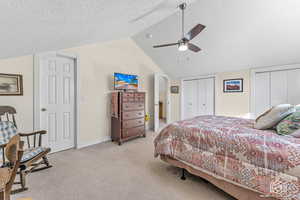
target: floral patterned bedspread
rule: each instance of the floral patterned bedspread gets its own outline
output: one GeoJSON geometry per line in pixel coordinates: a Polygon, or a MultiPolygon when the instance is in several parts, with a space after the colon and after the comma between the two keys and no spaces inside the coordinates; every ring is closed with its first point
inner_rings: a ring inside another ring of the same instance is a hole
{"type": "Polygon", "coordinates": [[[300,200],[300,139],[278,135],[269,131],[257,130],[253,128],[254,121],[246,119],[216,116],[200,116],[195,118],[172,123],[162,130],[155,140],[155,156],[166,155],[186,163],[217,178],[225,180],[242,187],[256,191],[264,195],[285,200],[300,200]]]}

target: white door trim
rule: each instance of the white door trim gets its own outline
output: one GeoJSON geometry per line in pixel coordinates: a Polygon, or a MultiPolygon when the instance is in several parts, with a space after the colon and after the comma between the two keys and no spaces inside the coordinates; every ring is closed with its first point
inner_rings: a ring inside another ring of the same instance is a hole
{"type": "Polygon", "coordinates": [[[275,66],[263,67],[259,68],[255,68],[251,69],[250,88],[251,91],[250,96],[250,111],[251,115],[255,116],[255,78],[257,73],[271,72],[278,71],[284,71],[289,70],[300,69],[300,64],[288,64],[290,65],[275,66]]]}
{"type": "Polygon", "coordinates": [[[181,85],[180,102],[180,116],[181,120],[183,120],[183,116],[184,110],[183,112],[184,106],[184,93],[183,82],[186,81],[196,80],[203,79],[207,79],[211,78],[214,79],[214,101],[213,103],[214,115],[216,110],[215,108],[216,106],[216,94],[217,96],[216,89],[216,77],[218,77],[214,74],[210,74],[212,75],[202,75],[189,77],[183,78],[181,80],[181,85]]]}
{"type": "MultiPolygon", "coordinates": [[[[155,77],[161,77],[166,79],[167,83],[166,88],[167,86],[167,99],[166,118],[166,122],[167,124],[171,122],[171,94],[170,89],[171,85],[171,81],[168,75],[161,73],[155,73],[154,76],[155,76],[154,79],[154,115],[153,113],[154,119],[154,126],[153,128],[156,133],[159,129],[159,125],[156,124],[156,118],[157,116],[155,112],[155,107],[160,105],[156,101],[156,97],[157,91],[155,90],[158,90],[158,96],[159,94],[159,88],[156,88],[156,84],[155,77]]],[[[159,124],[159,120],[158,118],[158,122],[159,124]]]]}
{"type": "Polygon", "coordinates": [[[79,103],[80,91],[79,83],[80,77],[80,67],[79,63],[80,63],[78,55],[70,53],[58,52],[45,52],[47,53],[43,53],[35,54],[33,64],[34,62],[34,79],[33,83],[34,91],[34,107],[33,114],[34,118],[33,123],[34,130],[40,130],[41,127],[40,122],[40,61],[42,57],[49,55],[54,55],[61,56],[69,58],[74,59],[75,77],[75,125],[74,142],[74,146],[76,149],[80,148],[79,146],[80,124],[80,107],[79,103]]]}

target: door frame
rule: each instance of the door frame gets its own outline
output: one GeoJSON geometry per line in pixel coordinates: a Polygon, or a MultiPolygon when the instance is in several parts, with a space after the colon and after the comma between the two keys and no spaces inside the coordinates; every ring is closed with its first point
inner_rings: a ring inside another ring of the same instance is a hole
{"type": "MultiPolygon", "coordinates": [[[[154,106],[154,115],[153,113],[154,124],[153,128],[155,132],[159,131],[159,113],[156,116],[156,107],[159,106],[159,102],[157,102],[156,101],[156,95],[158,91],[158,99],[159,97],[159,83],[159,78],[163,78],[166,79],[167,83],[166,87],[167,91],[167,97],[166,95],[167,100],[166,117],[166,122],[167,124],[171,122],[171,93],[170,91],[171,81],[168,75],[167,75],[163,73],[155,73],[154,76],[154,100],[153,98],[154,106]],[[157,121],[156,117],[158,117],[158,126],[155,125],[157,124],[156,121],[157,121]],[[156,81],[156,76],[158,79],[158,80],[157,79],[156,81]],[[157,81],[158,81],[158,83],[157,85],[157,81]],[[158,86],[158,89],[157,87],[158,86]]],[[[159,112],[159,108],[158,109],[158,113],[159,112]]],[[[159,99],[158,100],[159,101],[159,99]]]]}
{"type": "Polygon", "coordinates": [[[75,96],[74,103],[75,104],[74,111],[75,116],[74,127],[74,148],[76,149],[80,148],[79,146],[80,124],[80,106],[79,102],[80,92],[79,82],[80,78],[80,67],[79,63],[80,63],[79,57],[77,54],[61,52],[46,52],[44,53],[35,54],[34,56],[33,65],[34,78],[33,83],[34,92],[33,90],[34,95],[33,104],[34,102],[33,119],[34,117],[33,124],[34,130],[40,130],[41,128],[40,115],[40,95],[41,97],[40,90],[40,60],[44,57],[48,55],[53,55],[57,56],[66,57],[74,60],[74,70],[75,77],[74,75],[75,84],[74,82],[75,93],[74,98],[75,96]]]}
{"type": "Polygon", "coordinates": [[[217,93],[216,86],[216,77],[218,77],[214,74],[210,74],[212,75],[203,75],[188,77],[182,78],[180,81],[181,85],[180,102],[180,116],[181,120],[183,120],[184,106],[184,93],[183,82],[185,81],[189,81],[203,79],[207,79],[212,78],[214,81],[214,100],[213,104],[214,110],[214,116],[216,112],[216,97],[217,93]]]}
{"type": "Polygon", "coordinates": [[[272,66],[256,68],[252,68],[250,74],[251,72],[250,79],[250,114],[256,117],[255,114],[255,82],[256,74],[259,73],[263,73],[279,71],[284,71],[291,70],[300,69],[300,64],[289,64],[285,65],[277,66],[272,66]]]}

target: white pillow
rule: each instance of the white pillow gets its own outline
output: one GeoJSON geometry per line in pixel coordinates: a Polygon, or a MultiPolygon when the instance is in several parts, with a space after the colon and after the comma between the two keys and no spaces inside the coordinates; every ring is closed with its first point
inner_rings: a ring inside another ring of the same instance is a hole
{"type": "Polygon", "coordinates": [[[268,129],[273,127],[278,123],[284,118],[288,115],[294,112],[295,112],[295,108],[293,105],[287,104],[281,104],[271,108],[271,109],[264,113],[256,119],[254,126],[255,129],[259,129],[261,130],[268,129]]]}

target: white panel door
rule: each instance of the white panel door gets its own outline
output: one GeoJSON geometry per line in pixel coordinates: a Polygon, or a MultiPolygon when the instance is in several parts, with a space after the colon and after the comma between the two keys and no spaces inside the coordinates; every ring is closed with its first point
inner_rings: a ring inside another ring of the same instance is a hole
{"type": "Polygon", "coordinates": [[[257,73],[255,77],[255,115],[258,116],[260,115],[269,109],[270,109],[270,101],[271,103],[270,96],[270,72],[267,72],[263,73],[257,73]]]}
{"type": "Polygon", "coordinates": [[[288,103],[293,104],[291,105],[296,105],[300,104],[300,69],[295,69],[297,70],[291,70],[287,72],[287,80],[288,87],[287,85],[288,91],[288,103]]]}
{"type": "Polygon", "coordinates": [[[48,131],[48,140],[44,141],[46,145],[50,146],[53,152],[59,151],[71,148],[73,148],[75,142],[74,135],[75,127],[74,129],[75,109],[75,93],[74,60],[70,58],[55,55],[44,56],[40,62],[40,108],[40,118],[41,128],[48,131]]]}
{"type": "Polygon", "coordinates": [[[271,82],[270,80],[271,88],[271,106],[275,106],[279,104],[283,104],[288,103],[287,88],[287,71],[274,71],[276,72],[271,72],[271,82]]]}
{"type": "Polygon", "coordinates": [[[183,81],[183,119],[186,119],[191,118],[197,116],[198,111],[197,110],[197,81],[183,81]]]}

